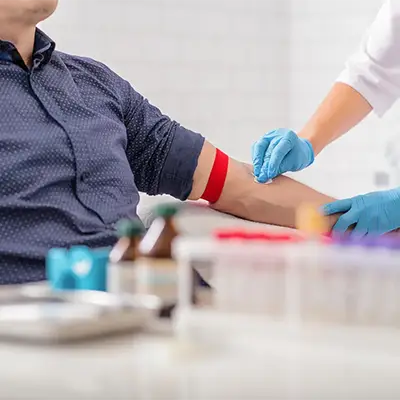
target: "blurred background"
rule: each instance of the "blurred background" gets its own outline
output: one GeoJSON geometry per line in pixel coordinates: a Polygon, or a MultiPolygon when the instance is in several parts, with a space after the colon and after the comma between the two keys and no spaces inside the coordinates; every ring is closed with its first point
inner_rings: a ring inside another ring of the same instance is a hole
{"type": "MultiPolygon", "coordinates": [[[[42,28],[56,41],[59,50],[91,57],[102,61],[132,83],[133,87],[172,118],[188,128],[203,134],[214,144],[234,157],[244,161],[251,161],[251,144],[264,133],[278,127],[288,127],[298,132],[311,115],[341,71],[348,56],[357,49],[364,33],[382,4],[381,0],[90,0],[60,0],[60,6],[54,17],[42,24],[42,28]]],[[[400,135],[399,115],[400,108],[396,107],[381,121],[372,115],[350,134],[325,150],[310,169],[295,174],[296,178],[327,194],[344,197],[399,184],[385,154],[400,135]]]]}

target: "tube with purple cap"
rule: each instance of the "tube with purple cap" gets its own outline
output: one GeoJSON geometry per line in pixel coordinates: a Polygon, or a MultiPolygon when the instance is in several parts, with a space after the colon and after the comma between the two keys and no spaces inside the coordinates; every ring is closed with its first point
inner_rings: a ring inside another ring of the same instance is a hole
{"type": "Polygon", "coordinates": [[[376,253],[377,264],[376,267],[379,272],[378,280],[379,288],[379,297],[378,301],[380,306],[380,310],[378,322],[383,325],[392,326],[399,326],[400,322],[400,242],[399,237],[387,235],[388,236],[382,236],[377,239],[379,249],[376,253]]]}
{"type": "Polygon", "coordinates": [[[345,234],[334,234],[332,238],[332,246],[330,250],[329,262],[326,264],[329,269],[327,276],[330,282],[327,288],[327,295],[331,298],[330,302],[331,312],[337,322],[348,324],[354,324],[357,318],[357,303],[359,299],[358,285],[361,273],[361,266],[364,261],[366,250],[364,246],[364,239],[353,235],[345,234]]]}

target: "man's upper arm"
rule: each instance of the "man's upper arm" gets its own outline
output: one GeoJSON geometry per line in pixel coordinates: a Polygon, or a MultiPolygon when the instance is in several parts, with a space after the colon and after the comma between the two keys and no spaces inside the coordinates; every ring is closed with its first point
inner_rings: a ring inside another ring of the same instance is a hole
{"type": "MultiPolygon", "coordinates": [[[[204,192],[213,166],[216,149],[200,135],[184,128],[174,121],[162,114],[160,110],[152,105],[131,87],[127,82],[123,81],[123,111],[128,138],[126,153],[132,169],[138,189],[149,194],[168,194],[183,200],[188,198],[198,200],[204,192]]],[[[251,166],[230,158],[226,180],[220,199],[213,205],[215,209],[250,220],[283,226],[294,227],[296,207],[303,202],[313,202],[321,205],[334,199],[317,192],[287,177],[281,176],[268,185],[262,185],[254,182],[251,166]]]]}
{"type": "Polygon", "coordinates": [[[204,138],[200,135],[188,130],[161,113],[159,109],[151,104],[131,87],[127,82],[123,81],[123,110],[128,138],[126,153],[133,172],[138,189],[151,195],[162,194],[168,194],[185,201],[192,190],[193,176],[197,166],[197,162],[203,146],[204,138]]]}

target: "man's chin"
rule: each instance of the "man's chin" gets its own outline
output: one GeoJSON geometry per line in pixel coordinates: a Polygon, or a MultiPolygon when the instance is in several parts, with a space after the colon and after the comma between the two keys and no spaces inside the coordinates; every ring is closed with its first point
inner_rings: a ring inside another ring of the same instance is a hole
{"type": "Polygon", "coordinates": [[[52,15],[55,11],[58,4],[58,0],[28,0],[26,10],[21,9],[22,14],[23,12],[22,18],[26,18],[27,22],[34,24],[36,24],[46,19],[52,15]]]}

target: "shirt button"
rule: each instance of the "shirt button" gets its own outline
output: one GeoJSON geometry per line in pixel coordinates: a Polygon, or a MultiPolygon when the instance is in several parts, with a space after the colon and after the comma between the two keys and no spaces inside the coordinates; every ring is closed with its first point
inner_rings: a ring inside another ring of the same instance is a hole
{"type": "Polygon", "coordinates": [[[88,172],[85,172],[81,174],[80,180],[83,182],[87,181],[90,175],[88,172]]]}

